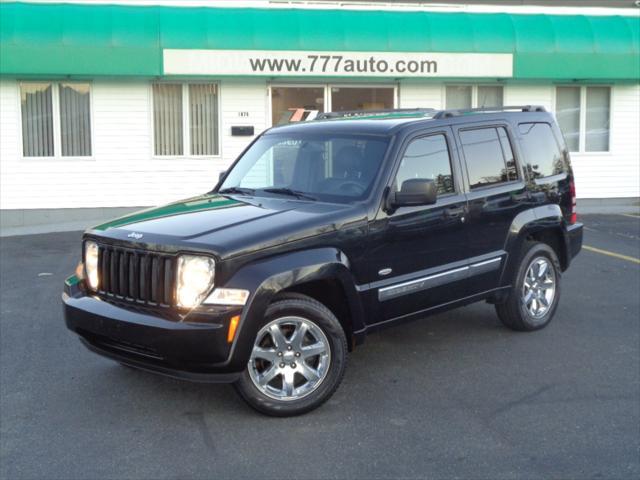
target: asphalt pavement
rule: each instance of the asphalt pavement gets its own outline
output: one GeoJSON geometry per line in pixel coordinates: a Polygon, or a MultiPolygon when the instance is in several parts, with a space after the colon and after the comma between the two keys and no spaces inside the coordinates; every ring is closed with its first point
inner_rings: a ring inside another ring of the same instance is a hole
{"type": "Polygon", "coordinates": [[[584,216],[586,245],[594,249],[583,251],[563,277],[561,304],[550,327],[535,333],[515,333],[501,326],[491,305],[480,303],[376,333],[351,355],[343,384],[325,406],[302,417],[279,419],[259,415],[239,400],[231,386],[192,384],[129,369],[92,354],[64,327],[60,297],[63,279],[72,273],[80,254],[80,232],[0,238],[0,479],[181,479],[202,478],[303,479],[451,478],[468,479],[536,478],[589,479],[628,479],[640,477],[640,264],[632,260],[640,257],[640,217],[619,215],[584,216]]]}

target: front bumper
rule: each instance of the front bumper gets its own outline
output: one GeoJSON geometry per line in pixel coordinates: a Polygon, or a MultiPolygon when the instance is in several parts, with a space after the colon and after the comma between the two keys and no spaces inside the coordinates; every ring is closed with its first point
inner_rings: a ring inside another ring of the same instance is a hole
{"type": "Polygon", "coordinates": [[[228,323],[230,318],[241,313],[240,307],[226,307],[185,317],[165,315],[145,309],[137,309],[133,306],[116,304],[85,293],[79,283],[72,277],[65,282],[65,290],[62,296],[66,326],[79,335],[84,345],[94,352],[122,363],[153,372],[192,381],[207,382],[232,382],[238,379],[242,370],[237,363],[230,362],[231,346],[227,341],[228,323]]]}

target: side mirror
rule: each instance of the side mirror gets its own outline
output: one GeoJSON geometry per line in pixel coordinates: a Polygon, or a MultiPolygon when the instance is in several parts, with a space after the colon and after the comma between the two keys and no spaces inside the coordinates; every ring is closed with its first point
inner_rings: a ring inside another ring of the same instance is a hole
{"type": "Polygon", "coordinates": [[[222,181],[225,176],[227,172],[226,170],[219,172],[219,183],[222,182],[222,181]]]}
{"type": "Polygon", "coordinates": [[[406,180],[402,183],[400,191],[396,192],[392,196],[392,201],[391,203],[393,207],[408,206],[430,205],[437,203],[437,186],[435,181],[431,179],[424,179],[416,178],[406,180]]]}

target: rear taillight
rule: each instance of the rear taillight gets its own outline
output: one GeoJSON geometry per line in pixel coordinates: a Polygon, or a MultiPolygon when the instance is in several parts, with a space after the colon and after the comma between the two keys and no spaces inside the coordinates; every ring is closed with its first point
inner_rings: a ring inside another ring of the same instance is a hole
{"type": "Polygon", "coordinates": [[[574,224],[577,222],[576,199],[576,193],[575,184],[573,178],[571,178],[569,186],[569,190],[571,201],[571,206],[569,222],[570,224],[574,224]]]}

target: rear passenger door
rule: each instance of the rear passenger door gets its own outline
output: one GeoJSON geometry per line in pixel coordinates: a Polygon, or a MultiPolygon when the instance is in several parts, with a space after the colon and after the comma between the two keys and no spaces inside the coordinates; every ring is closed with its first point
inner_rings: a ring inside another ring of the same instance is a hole
{"type": "Polygon", "coordinates": [[[464,186],[468,202],[467,229],[469,236],[468,254],[469,258],[469,286],[471,293],[478,293],[498,287],[502,268],[506,261],[505,243],[512,221],[517,214],[529,207],[529,199],[520,164],[515,153],[515,138],[509,124],[509,122],[490,124],[468,124],[454,128],[464,174],[464,186]]]}

